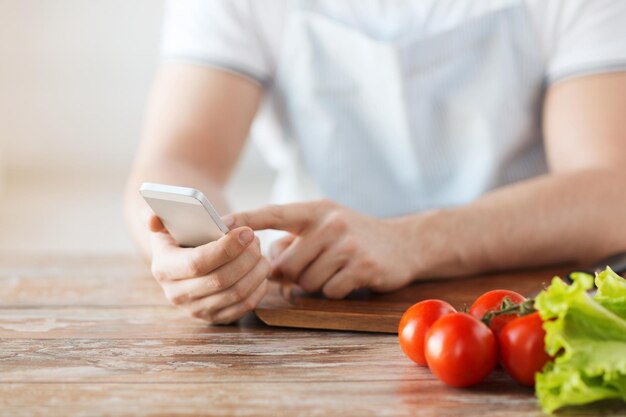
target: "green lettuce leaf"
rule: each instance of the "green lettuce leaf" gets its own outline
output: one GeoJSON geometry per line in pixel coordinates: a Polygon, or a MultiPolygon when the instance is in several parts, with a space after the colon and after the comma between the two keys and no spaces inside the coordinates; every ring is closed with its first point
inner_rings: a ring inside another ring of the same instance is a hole
{"type": "Polygon", "coordinates": [[[607,267],[604,271],[598,274],[595,280],[596,285],[598,289],[594,299],[605,307],[626,320],[626,280],[607,267]]]}
{"type": "Polygon", "coordinates": [[[626,402],[626,321],[625,317],[626,281],[608,268],[596,277],[598,291],[594,299],[586,292],[593,287],[593,277],[580,273],[572,274],[573,283],[569,286],[556,276],[548,289],[539,294],[535,302],[535,306],[544,321],[546,352],[556,358],[536,376],[536,394],[544,411],[551,412],[564,406],[584,404],[605,399],[622,399],[626,402]]]}

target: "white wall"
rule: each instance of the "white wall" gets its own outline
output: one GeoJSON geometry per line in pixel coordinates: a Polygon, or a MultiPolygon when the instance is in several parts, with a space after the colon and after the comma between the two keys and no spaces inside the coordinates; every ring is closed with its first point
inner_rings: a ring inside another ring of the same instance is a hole
{"type": "MultiPolygon", "coordinates": [[[[162,0],[0,0],[0,114],[2,118],[0,137],[3,142],[5,166],[10,170],[51,169],[103,170],[106,174],[113,169],[127,169],[140,131],[142,114],[147,92],[156,68],[163,4],[162,0]]],[[[248,158],[250,164],[259,163],[253,158],[248,158]]]]}
{"type": "Polygon", "coordinates": [[[158,38],[163,2],[151,0],[0,0],[0,110],[4,120],[0,132],[4,145],[5,170],[55,169],[107,170],[127,168],[140,129],[142,106],[156,66],[158,38]]]}
{"type": "MultiPolygon", "coordinates": [[[[3,175],[6,190],[0,197],[0,249],[73,250],[84,248],[115,250],[131,248],[121,217],[121,186],[128,169],[140,133],[144,103],[157,63],[158,46],[163,5],[161,0],[0,0],[0,186],[3,175]],[[105,195],[88,195],[92,181],[105,195]],[[45,207],[27,196],[45,195],[45,207]],[[99,247],[91,244],[94,234],[100,237],[99,247]]],[[[249,148],[230,192],[237,207],[259,205],[267,196],[269,172],[254,150],[249,148]],[[266,179],[262,184],[250,183],[249,178],[266,179]]]]}

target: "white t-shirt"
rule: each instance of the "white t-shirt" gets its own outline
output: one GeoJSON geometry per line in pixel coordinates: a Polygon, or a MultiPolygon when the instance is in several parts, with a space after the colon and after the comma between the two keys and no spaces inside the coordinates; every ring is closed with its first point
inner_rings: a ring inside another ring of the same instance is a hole
{"type": "Polygon", "coordinates": [[[408,1],[370,0],[176,0],[168,2],[162,42],[163,58],[187,61],[235,72],[267,87],[266,101],[251,131],[271,165],[280,172],[274,200],[284,202],[325,196],[366,213],[384,217],[431,208],[468,203],[493,188],[541,174],[547,170],[540,129],[540,107],[545,86],[567,78],[626,69],[626,0],[420,0],[408,1]]]}

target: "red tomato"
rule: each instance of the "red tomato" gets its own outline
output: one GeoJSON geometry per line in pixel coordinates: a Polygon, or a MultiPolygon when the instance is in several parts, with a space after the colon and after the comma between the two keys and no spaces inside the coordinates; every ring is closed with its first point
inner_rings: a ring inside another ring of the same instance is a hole
{"type": "Polygon", "coordinates": [[[418,364],[424,366],[426,365],[426,360],[424,356],[424,340],[427,332],[435,321],[443,316],[456,311],[450,304],[440,300],[426,300],[416,304],[411,307],[403,314],[399,325],[398,334],[400,345],[405,355],[418,364]]]}
{"type": "Polygon", "coordinates": [[[479,383],[494,369],[497,363],[497,348],[496,339],[492,331],[481,321],[466,313],[453,313],[439,319],[430,329],[426,335],[425,348],[425,354],[428,365],[437,378],[449,385],[456,387],[467,387],[479,383]]]}
{"type": "MultiPolygon", "coordinates": [[[[501,309],[504,298],[508,298],[513,303],[517,304],[526,301],[526,298],[517,292],[506,290],[493,290],[485,293],[475,300],[468,313],[480,320],[490,311],[497,311],[501,309]]],[[[495,316],[491,321],[489,326],[494,333],[498,334],[507,323],[520,316],[517,314],[506,314],[495,316]]]]}
{"type": "Polygon", "coordinates": [[[535,381],[534,378],[536,373],[541,371],[546,363],[551,360],[550,356],[546,353],[544,344],[545,334],[542,325],[543,323],[538,313],[532,314],[520,317],[510,322],[503,328],[498,337],[500,357],[501,363],[508,373],[517,381],[525,385],[534,386],[535,381]]]}

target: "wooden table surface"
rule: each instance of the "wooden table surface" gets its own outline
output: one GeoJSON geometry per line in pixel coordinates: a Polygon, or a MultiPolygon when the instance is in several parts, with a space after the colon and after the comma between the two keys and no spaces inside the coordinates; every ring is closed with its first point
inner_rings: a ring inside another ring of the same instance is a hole
{"type": "MultiPolygon", "coordinates": [[[[251,314],[235,326],[211,327],[168,305],[145,265],[137,259],[121,256],[97,257],[14,256],[0,255],[0,414],[14,417],[32,415],[61,416],[121,415],[136,416],[203,415],[228,416],[333,416],[503,416],[541,416],[531,389],[518,386],[501,371],[496,371],[483,383],[471,389],[452,389],[438,382],[427,369],[415,366],[402,355],[394,335],[330,331],[317,331],[268,327],[251,314]]],[[[607,407],[570,411],[574,415],[624,415],[624,409],[607,407]]]]}

